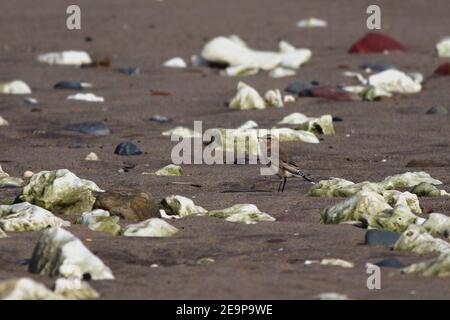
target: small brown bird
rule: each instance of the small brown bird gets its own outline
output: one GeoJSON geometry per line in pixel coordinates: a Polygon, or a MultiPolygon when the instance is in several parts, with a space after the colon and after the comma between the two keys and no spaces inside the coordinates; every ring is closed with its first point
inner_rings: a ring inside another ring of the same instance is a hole
{"type": "Polygon", "coordinates": [[[283,192],[288,178],[293,176],[296,177],[300,177],[304,179],[312,184],[315,184],[292,160],[289,152],[285,149],[280,146],[279,142],[275,136],[269,134],[261,138],[266,144],[267,166],[272,168],[276,172],[277,176],[281,178],[278,188],[278,192],[283,192]],[[279,159],[275,159],[276,156],[279,159]]]}

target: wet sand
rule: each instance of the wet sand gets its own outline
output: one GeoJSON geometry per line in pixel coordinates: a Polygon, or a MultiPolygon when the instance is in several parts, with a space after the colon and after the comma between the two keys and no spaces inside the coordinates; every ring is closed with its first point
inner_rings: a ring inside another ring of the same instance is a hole
{"type": "MultiPolygon", "coordinates": [[[[141,176],[142,171],[154,171],[170,163],[171,141],[160,133],[179,125],[193,127],[193,120],[203,120],[203,128],[222,127],[234,128],[250,119],[265,127],[272,126],[290,113],[301,112],[313,117],[329,113],[345,121],[335,123],[336,136],[321,136],[321,144],[287,143],[296,161],[316,179],[334,176],[357,182],[365,180],[379,181],[392,174],[424,170],[444,182],[443,189],[450,190],[449,167],[406,168],[410,160],[450,161],[450,116],[424,114],[430,107],[439,104],[449,106],[449,78],[430,78],[423,93],[377,102],[336,102],[320,99],[302,98],[284,108],[259,111],[238,111],[227,109],[226,103],[234,94],[238,80],[243,80],[261,92],[274,88],[282,89],[292,82],[317,80],[329,86],[349,81],[337,66],[348,65],[352,71],[365,62],[392,63],[401,70],[422,72],[427,78],[444,60],[433,55],[433,47],[444,36],[449,35],[450,22],[444,13],[450,10],[449,1],[381,1],[383,31],[404,44],[410,52],[372,55],[349,55],[347,49],[367,32],[365,11],[371,1],[274,1],[264,0],[230,1],[127,1],[111,0],[77,1],[82,10],[82,31],[68,31],[65,27],[65,8],[74,1],[41,0],[38,7],[30,0],[2,2],[0,15],[0,81],[20,79],[28,83],[40,103],[37,107],[26,104],[21,96],[0,96],[0,115],[9,121],[10,126],[0,128],[0,165],[13,176],[19,176],[26,170],[38,171],[66,168],[108,190],[125,187],[151,192],[158,200],[173,193],[186,196],[207,209],[220,209],[239,203],[251,203],[277,218],[277,222],[242,225],[205,217],[195,217],[169,222],[182,230],[175,237],[162,239],[113,237],[89,231],[87,227],[74,225],[69,230],[82,239],[93,239],[83,242],[113,270],[116,280],[91,283],[104,299],[204,299],[208,298],[309,299],[322,292],[339,292],[355,299],[450,299],[450,280],[398,274],[394,269],[382,269],[382,290],[367,290],[365,264],[396,256],[404,265],[428,258],[363,245],[365,230],[347,225],[320,225],[320,211],[342,199],[313,198],[305,196],[310,185],[299,179],[288,181],[285,193],[276,193],[277,178],[259,176],[259,166],[237,165],[184,165],[184,177],[141,176]],[[205,42],[214,36],[237,34],[255,48],[275,50],[280,39],[313,51],[312,60],[299,70],[296,77],[272,79],[264,72],[246,78],[228,78],[209,68],[170,69],[161,67],[163,61],[176,56],[189,60],[191,55],[199,54],[205,42]],[[94,58],[110,57],[113,65],[107,69],[84,69],[51,66],[35,62],[36,54],[67,49],[87,50],[94,58]],[[93,92],[107,100],[102,104],[65,101],[68,91],[53,90],[53,85],[60,80],[86,81],[94,84],[93,92]],[[112,131],[109,136],[93,137],[60,130],[65,123],[104,120],[112,131]],[[357,265],[351,269],[315,265],[305,266],[304,261],[330,257],[350,260],[357,265]],[[113,153],[116,145],[123,141],[135,142],[145,154],[139,156],[118,156],[113,153]],[[300,29],[295,26],[297,20],[311,16],[328,20],[329,28],[300,29]],[[113,70],[128,65],[142,68],[139,77],[129,77],[113,70]],[[269,193],[228,193],[223,191],[249,188],[255,184],[269,193]],[[154,113],[172,117],[173,123],[161,124],[147,120],[154,113]],[[197,265],[196,260],[211,256],[217,261],[210,265],[197,265]],[[102,161],[90,162],[83,160],[89,152],[96,152],[102,161]],[[171,96],[150,96],[150,89],[170,92],[171,96]],[[193,182],[202,186],[198,188],[170,183],[176,181],[193,182]],[[136,166],[127,173],[118,173],[119,168],[131,164],[136,166]],[[72,143],[82,144],[80,149],[68,149],[72,143]]],[[[10,234],[10,238],[0,240],[0,280],[29,275],[26,266],[17,265],[17,260],[30,257],[40,233],[10,234]]],[[[424,218],[430,211],[450,214],[448,198],[420,198],[424,218]]],[[[14,197],[20,190],[0,190],[0,198],[14,197]]],[[[43,276],[31,276],[49,285],[54,281],[43,276]]]]}

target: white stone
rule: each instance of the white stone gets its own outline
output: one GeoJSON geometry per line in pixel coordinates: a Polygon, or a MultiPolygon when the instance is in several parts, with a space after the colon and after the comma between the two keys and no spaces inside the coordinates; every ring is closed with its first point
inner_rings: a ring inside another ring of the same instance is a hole
{"type": "Polygon", "coordinates": [[[86,161],[98,161],[99,159],[98,155],[96,153],[92,152],[88,154],[85,158],[86,161]]]}
{"type": "Polygon", "coordinates": [[[296,74],[295,70],[291,69],[284,68],[280,67],[278,67],[269,72],[269,76],[273,78],[281,78],[286,77],[295,76],[296,74]]]}
{"type": "Polygon", "coordinates": [[[243,82],[239,82],[237,88],[237,92],[235,96],[230,100],[229,107],[233,109],[239,109],[243,110],[252,109],[265,109],[266,105],[265,101],[255,89],[249,86],[243,82]]]}
{"type": "Polygon", "coordinates": [[[258,125],[255,121],[251,120],[248,120],[237,128],[235,129],[238,130],[242,130],[253,129],[258,127],[258,125]]]}
{"type": "Polygon", "coordinates": [[[264,98],[268,107],[274,107],[279,108],[284,106],[283,99],[280,90],[276,89],[274,90],[270,90],[265,93],[264,98]]]}
{"type": "Polygon", "coordinates": [[[156,218],[151,218],[141,222],[137,224],[132,224],[127,226],[123,233],[124,236],[133,237],[168,237],[172,236],[180,230],[172,226],[162,219],[156,218]]]}
{"type": "Polygon", "coordinates": [[[67,97],[67,100],[69,100],[84,101],[89,102],[103,102],[105,101],[104,97],[98,96],[92,93],[76,93],[78,94],[71,95],[67,97]]]}
{"type": "Polygon", "coordinates": [[[9,124],[7,120],[5,120],[1,115],[0,117],[0,127],[4,126],[8,126],[9,124]]]}
{"type": "Polygon", "coordinates": [[[440,42],[436,44],[436,50],[439,57],[450,57],[450,37],[444,37],[440,42]]]}
{"type": "Polygon", "coordinates": [[[180,57],[175,57],[164,62],[163,65],[164,67],[179,68],[186,68],[187,66],[186,62],[180,57]]]}
{"type": "Polygon", "coordinates": [[[260,221],[275,221],[276,219],[266,213],[260,211],[255,205],[251,204],[237,204],[229,208],[218,210],[209,211],[208,215],[213,217],[225,219],[227,221],[232,222],[236,222],[248,224],[254,224],[260,221]]]}
{"type": "Polygon", "coordinates": [[[297,22],[297,27],[302,28],[306,28],[323,27],[327,27],[328,23],[324,20],[312,17],[311,18],[305,19],[303,19],[297,22]]]}
{"type": "Polygon", "coordinates": [[[42,63],[61,65],[65,65],[80,66],[84,64],[88,64],[92,63],[92,60],[88,53],[84,51],[63,51],[61,52],[53,52],[42,54],[37,57],[37,60],[42,63]]]}
{"type": "Polygon", "coordinates": [[[98,209],[91,211],[82,213],[82,215],[78,218],[77,223],[82,224],[92,224],[97,222],[97,218],[100,217],[108,217],[110,216],[110,212],[105,210],[99,209],[98,209]]]}
{"type": "Polygon", "coordinates": [[[170,212],[181,217],[182,218],[191,215],[203,215],[208,212],[202,207],[195,205],[193,201],[189,198],[178,195],[172,195],[167,197],[163,201],[164,206],[167,206],[170,212]]]}
{"type": "Polygon", "coordinates": [[[71,233],[61,228],[52,228],[43,232],[35,248],[30,262],[29,269],[30,273],[37,273],[50,276],[62,276],[66,278],[74,278],[81,279],[87,274],[94,280],[101,280],[114,279],[112,272],[101,260],[85,247],[83,243],[71,233]]]}
{"type": "Polygon", "coordinates": [[[10,82],[4,83],[0,83],[0,93],[3,94],[9,94],[18,95],[31,94],[31,90],[29,86],[24,82],[20,80],[15,80],[10,82]]]}
{"type": "Polygon", "coordinates": [[[189,128],[179,126],[162,133],[163,136],[171,136],[175,137],[192,138],[201,138],[202,136],[200,132],[197,132],[189,128]]]}
{"type": "Polygon", "coordinates": [[[55,294],[59,295],[69,300],[80,300],[95,299],[100,297],[99,293],[90,286],[88,282],[78,279],[74,279],[58,278],[55,283],[55,291],[54,289],[55,294]]]}
{"type": "Polygon", "coordinates": [[[0,299],[3,300],[60,300],[64,298],[58,294],[51,291],[44,285],[33,280],[32,278],[23,278],[13,279],[0,282],[0,299]]]}

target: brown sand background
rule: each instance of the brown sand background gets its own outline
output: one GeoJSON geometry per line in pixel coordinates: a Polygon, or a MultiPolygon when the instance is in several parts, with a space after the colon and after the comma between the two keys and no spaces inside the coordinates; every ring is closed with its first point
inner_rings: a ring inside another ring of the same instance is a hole
{"type": "MultiPolygon", "coordinates": [[[[106,0],[85,1],[15,0],[0,3],[0,81],[19,79],[26,81],[33,89],[33,96],[39,100],[41,112],[31,112],[32,106],[25,104],[22,97],[0,96],[0,114],[10,122],[10,126],[0,128],[0,164],[12,175],[19,176],[26,170],[34,171],[67,168],[81,177],[93,180],[105,190],[124,186],[151,192],[159,199],[174,193],[194,198],[197,204],[209,209],[223,208],[238,203],[252,203],[277,218],[278,222],[242,225],[209,218],[190,218],[170,223],[181,229],[178,235],[166,239],[113,237],[91,232],[84,226],[72,226],[69,230],[82,239],[93,238],[92,242],[83,242],[113,270],[117,280],[92,282],[104,299],[197,299],[214,298],[309,299],[322,292],[336,291],[357,299],[427,298],[448,299],[450,295],[450,280],[398,274],[392,269],[382,269],[382,290],[369,291],[366,287],[365,263],[395,257],[407,264],[427,258],[363,245],[365,230],[350,226],[319,225],[320,211],[342,199],[311,198],[304,196],[310,186],[299,180],[290,180],[283,194],[276,193],[277,178],[259,176],[259,166],[229,166],[185,165],[185,177],[169,178],[140,175],[144,171],[154,171],[169,163],[172,143],[160,133],[177,125],[192,127],[194,120],[203,120],[204,128],[222,126],[233,128],[250,119],[269,127],[291,112],[301,112],[314,117],[328,113],[344,118],[344,122],[335,123],[336,136],[324,136],[320,144],[289,143],[295,160],[315,178],[334,176],[356,181],[379,181],[388,175],[424,169],[450,189],[449,167],[405,168],[408,162],[415,159],[449,161],[450,117],[424,115],[435,104],[449,105],[449,79],[432,78],[423,93],[381,102],[337,102],[305,98],[283,108],[260,111],[232,111],[224,105],[234,94],[238,78],[221,77],[217,71],[205,68],[171,69],[160,67],[163,61],[178,55],[188,61],[191,55],[199,54],[205,42],[214,36],[238,34],[254,48],[275,50],[280,39],[299,47],[311,48],[313,58],[292,78],[272,79],[264,72],[242,80],[262,91],[284,87],[291,82],[316,80],[332,85],[347,81],[338,66],[344,64],[355,70],[363,62],[389,62],[403,70],[421,72],[427,76],[445,60],[432,55],[434,46],[443,36],[450,35],[449,2],[444,0],[376,1],[382,8],[383,30],[409,48],[411,52],[386,55],[350,55],[346,53],[350,45],[366,33],[366,7],[374,1],[294,1],[247,0],[243,1],[198,0],[132,1],[106,0]],[[114,67],[140,66],[141,76],[129,77],[109,69],[83,69],[50,66],[34,61],[37,54],[55,50],[85,49],[95,57],[111,57],[114,67]],[[106,103],[100,104],[65,101],[70,92],[53,90],[53,85],[59,80],[81,80],[95,84],[92,92],[105,97],[106,103]],[[64,132],[59,129],[66,122],[105,120],[113,132],[105,137],[92,137],[64,132]],[[67,31],[65,8],[74,2],[82,7],[82,31],[67,31]],[[304,260],[334,257],[353,261],[357,266],[352,269],[303,264],[304,260]],[[125,139],[137,143],[145,154],[137,157],[123,157],[112,154],[116,145],[125,139]],[[295,21],[312,16],[328,20],[329,28],[297,29],[295,21]],[[250,188],[255,183],[273,193],[221,193],[232,188],[250,188]],[[157,124],[146,119],[154,114],[162,114],[176,119],[172,124],[157,124]],[[213,256],[217,263],[205,266],[196,265],[196,259],[213,256]],[[188,181],[201,184],[202,188],[174,185],[169,181],[188,181]],[[150,96],[149,89],[169,91],[171,97],[150,96]],[[96,152],[102,161],[88,162],[83,160],[89,152],[96,152]],[[117,172],[125,163],[137,166],[124,175],[117,172]],[[81,149],[67,149],[71,143],[81,143],[81,149]],[[85,36],[93,37],[93,42],[85,42],[85,36]],[[36,130],[44,130],[46,134],[32,134],[36,130]],[[155,262],[160,268],[149,268],[155,262]]],[[[27,267],[16,264],[17,259],[29,258],[40,233],[22,233],[0,241],[0,280],[28,275],[27,267]]],[[[449,212],[449,199],[420,199],[424,212],[449,212]]],[[[0,190],[1,198],[17,195],[21,190],[0,190]]],[[[50,285],[54,280],[41,276],[32,277],[50,285]]]]}

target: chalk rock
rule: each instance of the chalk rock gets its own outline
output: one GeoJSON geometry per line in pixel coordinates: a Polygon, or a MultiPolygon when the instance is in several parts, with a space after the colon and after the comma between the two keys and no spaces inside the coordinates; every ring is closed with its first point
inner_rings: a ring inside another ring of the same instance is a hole
{"type": "Polygon", "coordinates": [[[413,264],[403,269],[402,268],[402,273],[419,273],[425,276],[429,276],[446,277],[450,276],[450,253],[445,253],[447,254],[442,254],[438,257],[427,261],[413,264]]]}
{"type": "Polygon", "coordinates": [[[238,130],[242,130],[253,129],[258,127],[258,124],[254,121],[253,120],[249,120],[244,123],[237,128],[235,129],[238,130]]]}
{"type": "Polygon", "coordinates": [[[406,94],[417,93],[421,91],[422,87],[420,83],[410,76],[405,73],[395,69],[388,69],[390,70],[383,71],[370,76],[369,75],[368,81],[368,85],[376,88],[380,91],[385,92],[387,96],[393,93],[406,94]]]}
{"type": "Polygon", "coordinates": [[[88,154],[85,158],[86,161],[98,161],[99,159],[98,155],[96,153],[92,152],[88,154]]]}
{"type": "Polygon", "coordinates": [[[24,82],[20,80],[15,80],[13,81],[4,83],[0,83],[0,93],[3,94],[23,95],[27,94],[31,94],[31,90],[29,86],[24,82]]]}
{"type": "Polygon", "coordinates": [[[446,37],[436,44],[436,51],[439,57],[450,57],[450,37],[446,37]]]}
{"type": "Polygon", "coordinates": [[[76,93],[78,94],[71,95],[67,97],[67,100],[83,101],[90,102],[103,102],[105,101],[104,97],[98,96],[92,93],[76,93]]]}
{"type": "Polygon", "coordinates": [[[322,259],[320,263],[321,265],[336,266],[344,268],[352,268],[354,267],[354,263],[342,259],[328,258],[326,259],[322,259]]]}
{"type": "Polygon", "coordinates": [[[258,73],[259,69],[255,67],[251,67],[244,65],[235,65],[237,66],[232,66],[228,67],[223,71],[220,73],[231,77],[241,76],[245,76],[254,75],[258,73]]]}
{"type": "Polygon", "coordinates": [[[117,190],[113,191],[109,191],[98,196],[94,204],[94,209],[102,209],[107,211],[112,215],[128,220],[135,221],[142,221],[154,217],[159,217],[159,207],[153,196],[147,192],[142,192],[135,190],[117,190]]]}
{"type": "Polygon", "coordinates": [[[146,220],[137,224],[132,224],[127,226],[124,231],[123,235],[130,237],[168,237],[172,236],[180,230],[172,226],[162,219],[158,218],[152,218],[147,220],[146,220]]]}
{"type": "Polygon", "coordinates": [[[265,93],[264,98],[267,107],[271,107],[280,108],[284,106],[283,99],[283,98],[280,91],[277,89],[275,90],[270,90],[265,93]]]}
{"type": "Polygon", "coordinates": [[[0,165],[0,189],[3,188],[12,188],[21,187],[23,183],[23,181],[21,178],[11,177],[7,173],[3,171],[2,167],[0,165]]]}
{"type": "Polygon", "coordinates": [[[87,52],[81,51],[64,51],[60,52],[52,52],[40,55],[36,58],[39,62],[54,65],[65,65],[80,66],[84,64],[88,64],[92,63],[91,58],[87,52]]]}
{"type": "Polygon", "coordinates": [[[4,126],[8,126],[9,124],[9,122],[2,117],[0,115],[0,127],[4,126]]]}
{"type": "Polygon", "coordinates": [[[183,171],[181,167],[181,166],[170,164],[160,169],[154,173],[155,175],[160,176],[181,176],[183,175],[183,171]]]}
{"type": "Polygon", "coordinates": [[[265,109],[266,105],[265,101],[259,94],[255,89],[249,86],[243,82],[239,82],[237,88],[237,94],[232,99],[229,104],[229,107],[235,109],[247,110],[250,109],[265,109]]]}
{"type": "Polygon", "coordinates": [[[186,68],[187,66],[186,62],[180,57],[175,57],[164,62],[163,65],[164,67],[179,68],[186,68]]]}
{"type": "Polygon", "coordinates": [[[406,251],[413,252],[419,254],[428,254],[437,252],[442,253],[450,253],[450,243],[438,238],[435,238],[427,232],[423,227],[415,225],[411,225],[401,236],[394,246],[394,250],[401,251],[406,251]]]}
{"type": "Polygon", "coordinates": [[[320,19],[312,17],[311,18],[305,19],[303,19],[297,22],[297,27],[302,28],[308,28],[323,27],[327,27],[328,24],[327,21],[320,19]]]}
{"type": "Polygon", "coordinates": [[[96,299],[100,297],[99,293],[90,286],[88,282],[78,279],[74,279],[58,278],[55,283],[55,288],[54,292],[58,295],[63,297],[68,300],[81,300],[96,299]]]}
{"type": "Polygon", "coordinates": [[[195,205],[191,199],[182,196],[176,195],[172,195],[165,198],[161,203],[162,207],[167,210],[169,214],[177,215],[183,218],[192,215],[203,215],[207,213],[207,210],[199,206],[195,205]]]}
{"type": "Polygon", "coordinates": [[[293,113],[283,118],[278,124],[284,124],[297,125],[295,130],[304,130],[320,134],[331,135],[335,134],[333,123],[333,119],[331,115],[324,115],[320,117],[307,117],[306,115],[296,112],[298,113],[293,113]]]}
{"type": "Polygon", "coordinates": [[[353,46],[349,49],[349,53],[382,53],[390,51],[406,51],[406,48],[401,44],[395,40],[386,35],[379,33],[370,32],[358,41],[352,45],[353,46]]]}
{"type": "Polygon", "coordinates": [[[426,231],[435,236],[439,236],[446,237],[450,239],[450,217],[440,213],[431,213],[428,217],[428,219],[421,225],[426,231]]]}
{"type": "Polygon", "coordinates": [[[91,210],[95,200],[93,192],[104,192],[94,182],[87,180],[78,178],[75,174],[66,169],[62,169],[51,171],[42,171],[32,176],[28,185],[24,188],[21,196],[21,200],[31,203],[46,209],[54,213],[61,214],[70,214],[86,212],[91,210]]]}
{"type": "Polygon", "coordinates": [[[434,185],[440,185],[443,183],[439,180],[432,178],[428,173],[421,171],[423,172],[408,172],[387,177],[380,183],[387,189],[411,188],[423,182],[425,182],[434,185]]]}
{"type": "Polygon", "coordinates": [[[186,138],[201,138],[202,134],[186,127],[179,126],[167,131],[166,131],[161,134],[164,136],[179,137],[186,138]]]}
{"type": "Polygon", "coordinates": [[[49,290],[46,286],[33,280],[32,278],[20,278],[8,280],[0,282],[0,299],[3,300],[60,300],[64,298],[62,296],[49,290]]]}
{"type": "Polygon", "coordinates": [[[94,280],[99,280],[114,279],[112,272],[100,259],[89,251],[78,238],[66,230],[59,228],[52,228],[43,232],[34,250],[29,266],[29,272],[50,276],[62,276],[66,278],[73,278],[82,279],[85,277],[89,277],[94,280]]]}
{"type": "Polygon", "coordinates": [[[260,211],[255,205],[251,204],[237,204],[229,208],[218,210],[209,211],[208,214],[209,216],[223,219],[230,222],[236,222],[248,224],[254,224],[260,221],[275,221],[276,219],[266,213],[260,211]]]}
{"type": "Polygon", "coordinates": [[[349,300],[348,296],[347,295],[334,292],[323,292],[325,293],[321,293],[317,296],[316,297],[317,300],[349,300]]]}
{"type": "Polygon", "coordinates": [[[276,68],[269,72],[269,76],[272,78],[281,78],[293,76],[297,75],[295,70],[279,67],[276,68]]]}
{"type": "Polygon", "coordinates": [[[420,197],[436,197],[441,196],[441,190],[440,190],[435,186],[427,182],[421,182],[421,183],[415,186],[411,189],[411,193],[415,194],[420,197]]]}
{"type": "Polygon", "coordinates": [[[66,227],[70,226],[70,222],[61,219],[55,216],[49,211],[26,202],[21,203],[10,205],[0,205],[0,228],[9,232],[16,232],[37,231],[51,227],[66,227]]]}
{"type": "Polygon", "coordinates": [[[270,70],[279,67],[283,67],[293,69],[297,69],[311,58],[312,52],[308,49],[297,49],[283,40],[279,44],[279,52],[258,51],[249,48],[243,40],[236,36],[225,37],[221,36],[209,41],[204,47],[201,54],[203,58],[210,62],[225,64],[232,66],[236,66],[240,65],[253,68],[257,68],[265,70],[270,70]]]}
{"type": "Polygon", "coordinates": [[[93,231],[98,232],[107,233],[116,236],[121,234],[121,227],[118,223],[120,218],[116,216],[111,217],[107,216],[109,217],[96,217],[90,220],[96,220],[89,223],[88,228],[93,231]]]}
{"type": "Polygon", "coordinates": [[[76,223],[79,224],[89,224],[96,223],[100,217],[110,217],[110,213],[108,211],[100,209],[98,209],[91,211],[82,213],[82,215],[78,218],[76,223]]]}
{"type": "Polygon", "coordinates": [[[2,238],[6,238],[7,236],[7,235],[0,227],[0,240],[2,238]]]}

